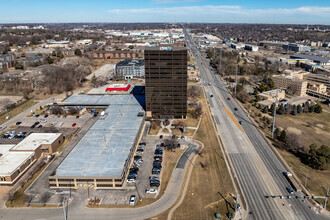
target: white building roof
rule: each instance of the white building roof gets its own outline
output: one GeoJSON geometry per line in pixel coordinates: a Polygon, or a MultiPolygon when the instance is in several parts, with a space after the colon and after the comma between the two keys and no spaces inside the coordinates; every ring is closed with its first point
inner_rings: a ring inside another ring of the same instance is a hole
{"type": "Polygon", "coordinates": [[[26,138],[18,144],[12,148],[12,150],[21,151],[33,151],[37,149],[40,145],[47,144],[51,144],[62,134],[60,133],[32,133],[26,138]]]}

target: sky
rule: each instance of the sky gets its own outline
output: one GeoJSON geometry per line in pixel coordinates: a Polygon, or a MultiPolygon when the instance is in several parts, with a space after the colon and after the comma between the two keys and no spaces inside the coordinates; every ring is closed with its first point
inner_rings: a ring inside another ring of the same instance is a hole
{"type": "Polygon", "coordinates": [[[0,0],[0,23],[59,23],[82,22],[122,22],[126,23],[139,22],[181,22],[204,23],[259,23],[282,24],[325,24],[330,25],[330,0],[221,0],[55,0],[51,1],[47,0],[0,0]]]}

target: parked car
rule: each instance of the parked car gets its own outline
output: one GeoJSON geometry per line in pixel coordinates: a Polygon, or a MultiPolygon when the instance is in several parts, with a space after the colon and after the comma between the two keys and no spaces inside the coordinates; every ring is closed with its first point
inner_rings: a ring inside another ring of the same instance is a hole
{"type": "Polygon", "coordinates": [[[163,151],[161,150],[156,149],[155,151],[155,155],[163,155],[163,151]]]}
{"type": "Polygon", "coordinates": [[[136,197],[137,196],[133,195],[130,197],[129,204],[131,205],[135,205],[136,201],[136,197]]]}
{"type": "Polygon", "coordinates": [[[54,118],[55,116],[53,113],[51,116],[50,114],[50,118],[54,118]]]}
{"type": "Polygon", "coordinates": [[[212,98],[213,96],[211,93],[210,97],[212,98]]]}
{"type": "Polygon", "coordinates": [[[146,193],[155,194],[159,193],[158,192],[158,190],[156,189],[146,189],[146,193]]]}
{"type": "Polygon", "coordinates": [[[127,179],[127,183],[135,183],[135,179],[127,179]]]}
{"type": "Polygon", "coordinates": [[[143,148],[139,148],[138,147],[137,152],[142,153],[144,152],[144,149],[143,148]]]}
{"type": "Polygon", "coordinates": [[[72,127],[75,127],[76,125],[76,123],[74,123],[73,122],[72,127]]]}
{"type": "Polygon", "coordinates": [[[150,182],[150,187],[159,187],[160,185],[160,183],[154,183],[150,182]]]}
{"type": "Polygon", "coordinates": [[[56,122],[52,122],[51,125],[51,126],[55,126],[56,124],[56,122]]]}
{"type": "Polygon", "coordinates": [[[43,127],[44,126],[40,125],[36,128],[40,128],[39,129],[43,127]]]}
{"type": "Polygon", "coordinates": [[[227,99],[230,100],[232,99],[228,97],[227,99]]]}
{"type": "Polygon", "coordinates": [[[3,130],[8,126],[4,125],[2,126],[0,126],[0,130],[3,130]]]}
{"type": "Polygon", "coordinates": [[[162,139],[163,137],[163,135],[160,135],[159,138],[162,139]]]}
{"type": "Polygon", "coordinates": [[[63,118],[66,118],[68,116],[64,115],[63,114],[63,118]]]}
{"type": "Polygon", "coordinates": [[[45,123],[48,121],[45,119],[40,119],[40,122],[45,123]]]}
{"type": "Polygon", "coordinates": [[[44,118],[47,118],[48,116],[49,115],[44,115],[44,118]]]}
{"type": "Polygon", "coordinates": [[[58,126],[59,124],[60,128],[64,123],[63,122],[59,122],[58,126]]]}
{"type": "Polygon", "coordinates": [[[16,125],[19,125],[23,122],[18,121],[17,123],[16,121],[16,125]]]}
{"type": "Polygon", "coordinates": [[[152,171],[152,175],[160,175],[161,170],[157,168],[153,168],[152,171]]]}
{"type": "Polygon", "coordinates": [[[237,111],[238,110],[235,106],[234,110],[237,111]]]}
{"type": "Polygon", "coordinates": [[[78,116],[77,114],[76,119],[79,119],[79,115],[78,116]]]}

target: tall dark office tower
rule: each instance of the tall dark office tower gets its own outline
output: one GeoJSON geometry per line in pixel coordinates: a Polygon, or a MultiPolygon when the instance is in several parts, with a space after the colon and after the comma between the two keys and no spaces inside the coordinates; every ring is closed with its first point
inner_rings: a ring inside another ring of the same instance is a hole
{"type": "Polygon", "coordinates": [[[145,57],[145,74],[146,96],[146,105],[147,115],[156,118],[185,118],[187,114],[187,51],[185,47],[151,47],[145,49],[144,55],[145,57]]]}

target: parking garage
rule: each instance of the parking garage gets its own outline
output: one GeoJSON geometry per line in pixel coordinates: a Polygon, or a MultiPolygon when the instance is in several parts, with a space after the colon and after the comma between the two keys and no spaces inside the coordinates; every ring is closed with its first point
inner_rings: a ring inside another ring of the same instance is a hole
{"type": "Polygon", "coordinates": [[[51,188],[75,187],[92,185],[96,188],[115,188],[122,187],[129,166],[139,138],[144,126],[144,111],[139,103],[133,95],[79,95],[72,96],[65,100],[62,104],[69,105],[92,106],[108,106],[100,117],[78,143],[75,147],[49,178],[49,183],[51,188]]]}

